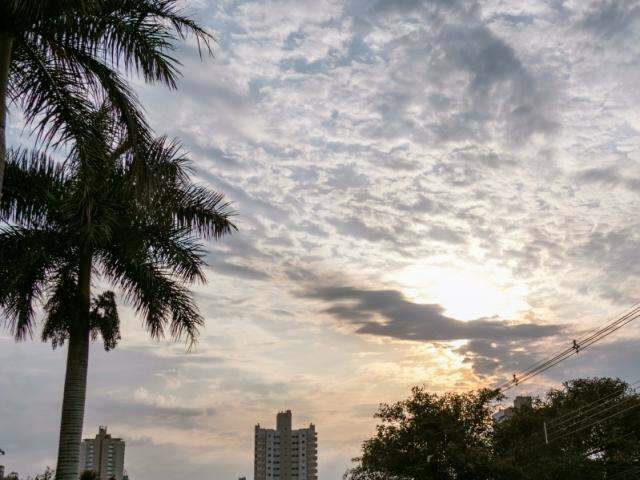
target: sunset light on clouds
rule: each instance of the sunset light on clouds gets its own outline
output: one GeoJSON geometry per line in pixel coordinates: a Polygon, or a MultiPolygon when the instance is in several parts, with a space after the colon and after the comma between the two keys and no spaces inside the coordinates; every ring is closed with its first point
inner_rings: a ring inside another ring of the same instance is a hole
{"type": "MultiPolygon", "coordinates": [[[[194,43],[178,48],[184,71],[179,94],[133,80],[155,132],[179,137],[194,162],[196,181],[223,193],[232,204],[239,232],[207,245],[207,283],[194,286],[197,304],[206,321],[197,348],[185,353],[185,344],[151,341],[130,307],[122,305],[123,341],[112,353],[92,348],[84,434],[91,436],[101,423],[127,441],[127,468],[133,480],[187,478],[194,480],[252,477],[254,424],[272,424],[276,410],[292,409],[296,425],[315,424],[319,434],[319,480],[341,479],[364,439],[374,433],[377,404],[405,398],[413,385],[424,384],[436,392],[496,385],[517,370],[557,351],[572,336],[588,330],[628,308],[639,299],[640,117],[640,9],[635,1],[404,0],[202,0],[184,3],[197,19],[216,34],[215,59],[200,60],[194,43]]],[[[12,468],[33,475],[55,462],[65,355],[38,340],[15,343],[9,332],[0,332],[0,414],[4,449],[12,451],[12,468]]],[[[519,392],[537,393],[579,374],[630,377],[640,360],[638,325],[606,340],[614,344],[605,358],[599,345],[527,384],[519,392]]],[[[18,111],[12,114],[8,135],[13,143],[28,142],[18,111]]]]}

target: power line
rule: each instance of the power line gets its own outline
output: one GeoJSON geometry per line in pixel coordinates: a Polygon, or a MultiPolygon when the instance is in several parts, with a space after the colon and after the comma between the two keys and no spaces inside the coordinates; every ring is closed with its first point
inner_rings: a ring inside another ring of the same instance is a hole
{"type": "Polygon", "coordinates": [[[590,424],[582,426],[577,429],[559,436],[549,441],[555,441],[568,436],[568,435],[572,435],[579,432],[596,425],[610,419],[620,415],[624,413],[640,406],[640,402],[633,405],[606,417],[598,420],[590,424]]]}
{"type": "Polygon", "coordinates": [[[559,426],[571,420],[570,418],[567,419],[568,416],[582,415],[586,413],[590,410],[593,405],[600,404],[604,401],[612,397],[616,397],[620,396],[625,393],[626,389],[640,384],[640,381],[636,381],[624,387],[619,391],[614,391],[607,395],[594,401],[582,406],[578,407],[576,410],[570,411],[564,414],[549,421],[547,424],[549,426],[560,422],[559,426]]]}
{"type": "Polygon", "coordinates": [[[630,396],[617,403],[616,402],[619,398],[619,396],[605,401],[590,408],[583,412],[579,412],[573,417],[565,420],[565,427],[555,426],[556,431],[555,434],[560,433],[596,417],[621,405],[631,400],[638,400],[635,396],[630,396]],[[608,404],[610,404],[605,408],[601,408],[608,404]],[[586,416],[581,416],[586,414],[590,414],[586,416]]]}
{"type": "Polygon", "coordinates": [[[640,466],[634,466],[630,468],[619,472],[608,478],[610,480],[625,478],[630,478],[625,476],[628,474],[633,473],[637,474],[636,475],[635,477],[636,479],[639,473],[640,475],[640,466]]]}
{"type": "MultiPolygon", "coordinates": [[[[521,373],[521,376],[529,373],[539,368],[541,368],[561,357],[566,354],[575,350],[575,340],[573,345],[565,350],[556,354],[556,356],[548,360],[544,360],[537,362],[521,373]]],[[[640,306],[640,302],[637,302],[631,307],[613,318],[609,323],[616,322],[620,319],[626,317],[640,306]]],[[[580,341],[591,338],[592,334],[601,329],[604,327],[597,326],[585,334],[580,341]]],[[[513,382],[511,381],[504,383],[505,386],[513,382]]]]}
{"type": "Polygon", "coordinates": [[[636,319],[640,318],[640,302],[635,304],[631,309],[621,316],[609,322],[596,330],[592,330],[578,340],[573,340],[571,346],[549,358],[535,363],[518,374],[514,374],[512,380],[505,382],[496,388],[502,392],[507,391],[532,378],[543,373],[558,364],[612,334],[636,319]]]}
{"type": "Polygon", "coordinates": [[[608,441],[605,446],[596,448],[589,451],[585,452],[586,456],[590,456],[599,453],[603,452],[606,448],[608,446],[614,443],[625,439],[633,435],[639,434],[640,430],[634,430],[628,433],[617,437],[608,441]]]}
{"type": "MultiPolygon", "coordinates": [[[[638,400],[632,397],[628,397],[619,403],[615,403],[606,407],[608,408],[601,409],[590,415],[580,419],[573,423],[563,428],[558,431],[554,432],[555,438],[550,438],[549,442],[566,435],[561,432],[566,432],[570,429],[576,427],[580,427],[590,420],[593,420],[604,413],[608,412],[632,400],[638,400]]],[[[577,430],[572,430],[568,432],[571,433],[577,430]]]]}

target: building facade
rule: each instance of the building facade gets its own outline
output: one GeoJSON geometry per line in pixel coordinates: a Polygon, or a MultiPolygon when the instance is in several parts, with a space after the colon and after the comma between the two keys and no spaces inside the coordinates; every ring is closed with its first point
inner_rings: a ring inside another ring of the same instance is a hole
{"type": "Polygon", "coordinates": [[[88,470],[96,472],[99,476],[100,480],[109,480],[114,478],[117,480],[123,480],[124,472],[124,464],[125,442],[119,438],[113,438],[108,434],[106,426],[100,426],[99,431],[94,439],[84,439],[81,445],[80,460],[80,468],[81,472],[88,470]]]}
{"type": "Polygon", "coordinates": [[[291,411],[277,413],[276,429],[262,429],[258,423],[255,427],[254,476],[254,480],[317,480],[318,476],[317,465],[317,435],[314,424],[310,424],[309,428],[292,430],[292,416],[291,411]]]}
{"type": "Polygon", "coordinates": [[[532,408],[532,397],[528,396],[517,396],[514,401],[513,407],[509,407],[498,411],[492,417],[496,423],[500,423],[511,418],[517,410],[524,408],[532,408]]]}

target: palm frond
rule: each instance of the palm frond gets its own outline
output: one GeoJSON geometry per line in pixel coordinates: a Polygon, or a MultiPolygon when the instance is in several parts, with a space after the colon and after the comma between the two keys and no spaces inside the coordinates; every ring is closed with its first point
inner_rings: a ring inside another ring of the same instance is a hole
{"type": "Polygon", "coordinates": [[[44,324],[41,337],[43,342],[51,342],[54,349],[63,346],[73,328],[74,320],[78,318],[82,313],[80,309],[80,298],[78,293],[77,276],[74,268],[66,268],[56,273],[53,282],[52,292],[48,300],[45,305],[46,318],[44,324]]]}
{"type": "Polygon", "coordinates": [[[35,125],[36,140],[46,147],[59,145],[86,136],[90,128],[83,120],[93,107],[83,92],[85,85],[72,70],[61,67],[46,51],[26,41],[21,37],[15,39],[11,68],[9,88],[10,98],[22,107],[27,123],[35,125]]]}
{"type": "Polygon", "coordinates": [[[0,258],[0,307],[5,313],[5,324],[13,333],[17,340],[21,340],[32,334],[35,307],[34,303],[41,300],[50,274],[54,270],[64,265],[69,249],[57,233],[49,230],[10,226],[0,231],[0,250],[2,254],[0,258]]]}
{"type": "Polygon", "coordinates": [[[61,47],[85,52],[92,57],[103,59],[116,67],[122,66],[126,71],[140,73],[147,82],[161,82],[174,89],[179,74],[178,67],[181,63],[170,54],[175,50],[175,41],[192,35],[197,39],[200,53],[203,46],[210,55],[213,37],[192,19],[182,13],[174,0],[103,0],[94,8],[89,8],[81,15],[61,15],[55,16],[37,26],[35,33],[53,40],[61,47]]]}
{"type": "Polygon", "coordinates": [[[102,0],[3,0],[0,10],[8,18],[21,20],[20,23],[29,24],[57,15],[73,13],[77,14],[82,12],[86,12],[96,9],[102,0]]]}
{"type": "Polygon", "coordinates": [[[217,239],[238,229],[231,220],[235,213],[229,208],[231,203],[225,202],[223,193],[216,193],[205,187],[194,185],[190,182],[189,175],[192,171],[188,157],[181,150],[181,144],[165,137],[159,137],[147,146],[140,166],[131,161],[127,167],[127,175],[135,177],[140,175],[139,170],[144,168],[146,182],[149,187],[145,213],[155,218],[157,222],[172,224],[175,228],[189,230],[207,239],[217,239]]]}
{"type": "Polygon", "coordinates": [[[108,102],[119,119],[119,124],[126,127],[126,133],[134,145],[141,145],[149,141],[151,137],[148,125],[144,117],[143,110],[135,94],[119,74],[102,61],[85,51],[56,43],[54,39],[48,40],[49,49],[53,52],[58,52],[55,59],[62,68],[73,72],[86,86],[92,93],[92,97],[98,102],[108,102]],[[59,55],[62,51],[65,55],[59,55]]]}
{"type": "Polygon", "coordinates": [[[232,223],[231,218],[236,213],[229,210],[230,202],[224,202],[224,195],[210,190],[202,186],[190,185],[183,188],[178,188],[171,191],[167,191],[163,198],[164,201],[171,202],[176,225],[180,228],[188,228],[207,239],[211,238],[218,239],[237,230],[236,226],[232,223]]]}
{"type": "Polygon", "coordinates": [[[189,36],[195,37],[201,54],[204,48],[208,54],[212,54],[212,44],[216,39],[193,19],[186,15],[183,9],[177,7],[181,3],[177,0],[106,0],[105,5],[105,11],[111,11],[120,16],[136,19],[140,22],[147,21],[153,24],[164,26],[164,33],[169,36],[175,38],[166,25],[173,27],[176,36],[181,39],[185,39],[189,36]]]}
{"type": "Polygon", "coordinates": [[[114,349],[121,338],[120,329],[120,321],[115,300],[115,294],[111,291],[106,291],[93,299],[90,312],[90,326],[92,333],[92,339],[96,341],[98,333],[102,336],[104,344],[105,352],[114,349]]]}
{"type": "Polygon", "coordinates": [[[118,283],[125,293],[127,302],[131,303],[138,313],[144,314],[144,323],[152,337],[158,339],[163,337],[168,326],[172,339],[178,339],[185,338],[189,346],[196,344],[199,327],[203,325],[203,319],[199,314],[188,290],[181,283],[171,279],[160,268],[140,254],[129,257],[122,250],[118,251],[102,251],[101,262],[106,273],[109,277],[118,283]]]}
{"type": "Polygon", "coordinates": [[[66,185],[67,178],[64,164],[55,161],[42,152],[22,149],[13,149],[8,151],[5,170],[5,185],[0,204],[0,215],[4,220],[24,226],[43,226],[52,205],[52,199],[60,196],[66,185]]]}

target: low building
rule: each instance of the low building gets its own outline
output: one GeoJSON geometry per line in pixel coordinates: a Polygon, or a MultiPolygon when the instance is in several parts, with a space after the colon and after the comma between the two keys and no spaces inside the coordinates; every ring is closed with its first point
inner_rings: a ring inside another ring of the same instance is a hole
{"type": "Polygon", "coordinates": [[[81,445],[80,458],[80,465],[81,473],[84,471],[93,471],[97,473],[100,480],[110,480],[114,478],[117,480],[124,480],[124,465],[125,443],[121,438],[113,438],[107,432],[107,426],[100,426],[99,431],[94,439],[84,439],[81,445]]]}
{"type": "Polygon", "coordinates": [[[525,407],[530,408],[532,407],[532,397],[528,396],[517,396],[514,401],[514,405],[505,409],[502,409],[495,413],[492,417],[496,423],[500,423],[512,417],[515,413],[518,410],[525,407]]]}

